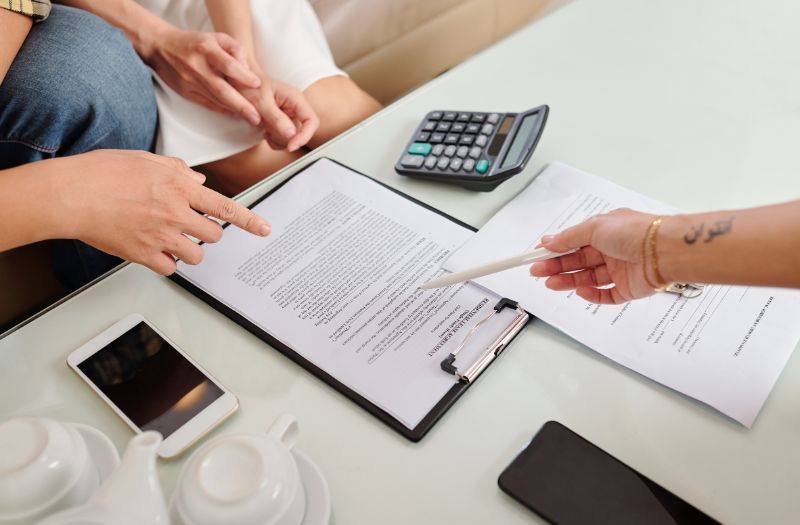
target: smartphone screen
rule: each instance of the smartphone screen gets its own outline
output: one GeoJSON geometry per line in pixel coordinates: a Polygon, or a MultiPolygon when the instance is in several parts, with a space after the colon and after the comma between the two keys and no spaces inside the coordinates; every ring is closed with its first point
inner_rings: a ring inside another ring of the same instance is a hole
{"type": "Polygon", "coordinates": [[[81,372],[124,414],[142,431],[153,430],[160,432],[165,439],[224,394],[223,390],[196,367],[145,322],[141,322],[77,365],[81,372]]]}
{"type": "Polygon", "coordinates": [[[598,524],[646,524],[650,525],[717,524],[718,522],[557,422],[551,421],[544,425],[527,446],[514,460],[499,477],[498,484],[503,490],[548,521],[559,525],[598,524]]]}

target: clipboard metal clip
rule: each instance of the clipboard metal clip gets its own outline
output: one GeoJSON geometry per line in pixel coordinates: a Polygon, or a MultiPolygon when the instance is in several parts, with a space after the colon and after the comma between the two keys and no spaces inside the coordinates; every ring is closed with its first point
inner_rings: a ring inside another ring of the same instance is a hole
{"type": "Polygon", "coordinates": [[[697,283],[673,283],[666,288],[666,292],[677,294],[686,299],[696,298],[702,294],[705,285],[697,283]]]}
{"type": "Polygon", "coordinates": [[[525,325],[529,318],[529,314],[522,309],[517,302],[503,297],[493,308],[491,312],[472,327],[457,348],[444,359],[441,363],[442,370],[457,377],[460,382],[471,383],[508,344],[525,325]],[[496,340],[485,349],[472,365],[467,368],[464,372],[460,372],[454,363],[457,355],[465,346],[480,326],[487,322],[505,308],[511,308],[516,310],[517,316],[511,324],[500,334],[496,340]]]}

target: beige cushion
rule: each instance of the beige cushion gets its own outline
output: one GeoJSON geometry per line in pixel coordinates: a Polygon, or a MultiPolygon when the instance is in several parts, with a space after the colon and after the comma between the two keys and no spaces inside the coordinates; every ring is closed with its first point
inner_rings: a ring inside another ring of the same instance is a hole
{"type": "Polygon", "coordinates": [[[383,103],[387,103],[439,74],[533,19],[549,0],[310,0],[320,19],[338,65],[346,70],[359,85],[383,103]]]}
{"type": "Polygon", "coordinates": [[[378,49],[425,24],[462,3],[464,0],[311,0],[312,5],[320,18],[338,64],[347,65],[378,49]]]}

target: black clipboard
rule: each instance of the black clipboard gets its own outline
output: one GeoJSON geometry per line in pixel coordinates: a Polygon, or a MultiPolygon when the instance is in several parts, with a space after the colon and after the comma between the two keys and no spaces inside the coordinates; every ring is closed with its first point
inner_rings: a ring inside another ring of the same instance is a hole
{"type": "MultiPolygon", "coordinates": [[[[450,353],[442,362],[443,373],[452,373],[457,379],[453,386],[414,428],[410,429],[396,418],[338,380],[252,322],[229,306],[203,290],[176,272],[169,277],[173,281],[289,358],[403,436],[413,442],[419,442],[455,402],[473,383],[477,378],[513,340],[532,317],[511,300],[503,298],[494,307],[491,315],[507,307],[515,308],[525,316],[518,315],[513,333],[509,332],[500,346],[490,355],[489,349],[483,354],[484,362],[473,363],[470,369],[474,373],[470,378],[466,375],[469,371],[463,373],[454,365],[455,355],[450,353]]],[[[324,159],[330,161],[379,185],[471,231],[477,231],[477,229],[441,211],[367,175],[351,168],[333,159],[322,157],[299,169],[280,184],[251,204],[251,209],[276,192],[286,183],[301,174],[314,164],[324,159]]]]}

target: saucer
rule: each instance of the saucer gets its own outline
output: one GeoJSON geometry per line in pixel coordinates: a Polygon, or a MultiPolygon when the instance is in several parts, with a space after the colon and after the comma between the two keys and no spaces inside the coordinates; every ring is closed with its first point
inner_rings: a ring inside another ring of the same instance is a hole
{"type": "Polygon", "coordinates": [[[331,498],[329,489],[326,481],[322,473],[314,462],[296,447],[291,451],[296,460],[299,473],[302,480],[306,495],[306,511],[301,525],[329,525],[331,514],[331,498]]]}
{"type": "Polygon", "coordinates": [[[74,427],[85,441],[88,452],[92,459],[96,467],[101,485],[107,479],[120,463],[120,457],[116,448],[107,436],[93,427],[87,425],[76,423],[69,424],[74,427]]]}

